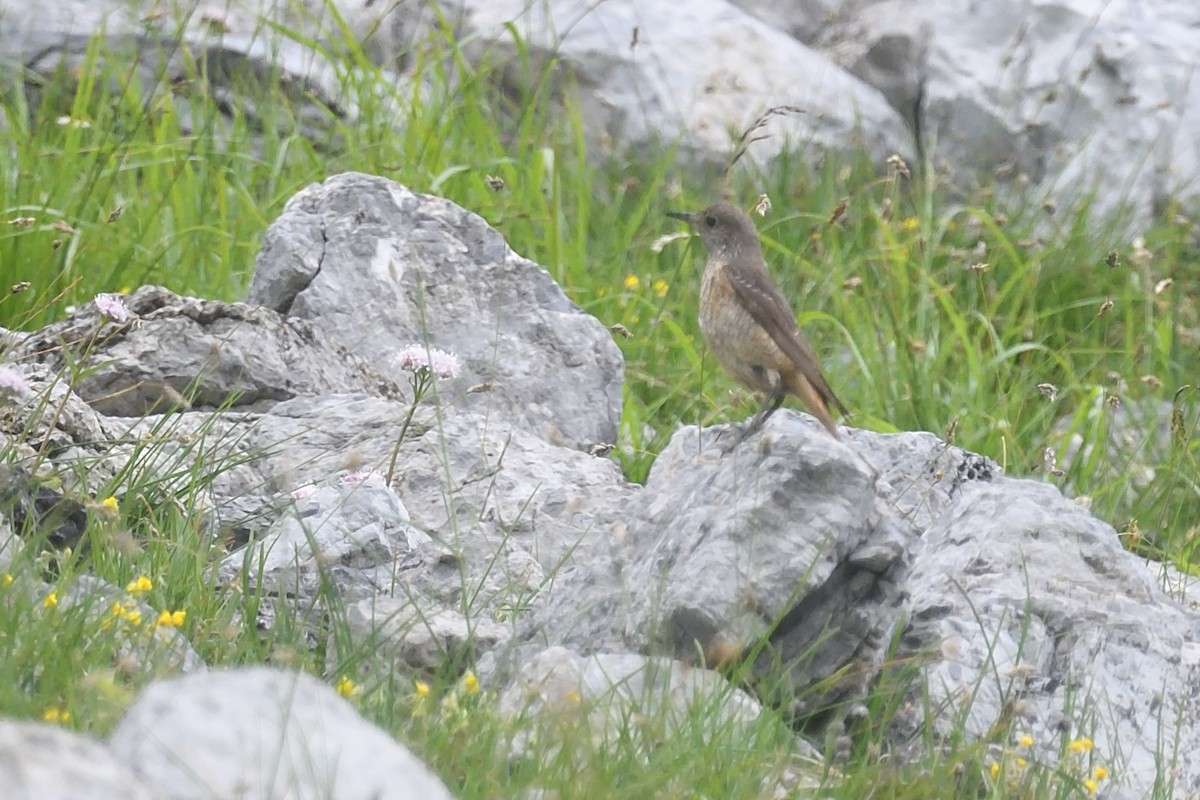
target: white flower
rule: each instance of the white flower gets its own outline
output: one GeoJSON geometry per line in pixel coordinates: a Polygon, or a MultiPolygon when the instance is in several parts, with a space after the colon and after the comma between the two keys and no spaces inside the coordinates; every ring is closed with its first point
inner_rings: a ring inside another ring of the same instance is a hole
{"type": "Polygon", "coordinates": [[[441,379],[452,379],[458,376],[460,372],[460,361],[456,355],[439,349],[419,344],[411,344],[402,349],[396,358],[396,362],[400,369],[416,373],[422,370],[428,370],[441,379]]]}
{"type": "Polygon", "coordinates": [[[0,398],[6,397],[16,400],[25,400],[34,393],[21,374],[14,369],[0,365],[0,398]]]}
{"type": "Polygon", "coordinates": [[[129,321],[133,316],[127,308],[119,295],[107,293],[101,293],[96,295],[93,302],[101,315],[119,324],[123,324],[129,321]]]}

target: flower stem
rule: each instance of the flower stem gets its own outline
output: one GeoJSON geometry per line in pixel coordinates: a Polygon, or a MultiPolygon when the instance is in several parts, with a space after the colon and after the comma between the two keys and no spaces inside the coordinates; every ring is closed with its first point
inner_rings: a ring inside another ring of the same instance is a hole
{"type": "Polygon", "coordinates": [[[385,479],[387,486],[391,485],[393,479],[399,451],[404,440],[417,408],[431,381],[433,375],[428,368],[423,368],[414,373],[411,383],[414,394],[412,403],[409,408],[390,456],[389,464],[385,479]]]}

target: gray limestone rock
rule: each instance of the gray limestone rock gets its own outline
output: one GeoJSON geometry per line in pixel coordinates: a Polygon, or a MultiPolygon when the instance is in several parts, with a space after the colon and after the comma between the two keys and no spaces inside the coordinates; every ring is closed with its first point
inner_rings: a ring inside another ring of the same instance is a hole
{"type": "MultiPolygon", "coordinates": [[[[93,498],[121,472],[135,455],[135,449],[121,439],[117,428],[84,401],[61,373],[43,364],[29,364],[22,366],[34,396],[19,404],[10,404],[0,411],[5,424],[0,433],[0,450],[7,452],[15,470],[27,471],[32,466],[37,465],[33,480],[48,478],[83,497],[93,498]]],[[[28,341],[36,334],[30,334],[24,341],[28,341]]]]}
{"type": "Polygon", "coordinates": [[[389,673],[396,668],[434,672],[450,664],[459,665],[471,664],[507,636],[509,628],[488,618],[468,617],[454,609],[437,607],[418,598],[375,597],[359,601],[346,607],[346,623],[352,644],[364,652],[381,659],[379,666],[389,673]]]}
{"type": "Polygon", "coordinates": [[[146,286],[123,300],[133,319],[123,324],[105,318],[91,302],[67,319],[47,326],[24,340],[13,355],[60,371],[68,364],[76,365],[82,372],[72,383],[73,391],[103,415],[132,417],[194,407],[217,408],[269,404],[301,394],[360,391],[398,397],[399,389],[392,382],[330,340],[316,336],[305,321],[286,318],[264,307],[180,297],[161,287],[146,286]]]}
{"type": "MultiPolygon", "coordinates": [[[[596,549],[577,559],[557,578],[554,590],[519,627],[517,662],[542,647],[561,643],[584,652],[633,650],[667,655],[687,662],[720,665],[752,659],[752,675],[765,680],[787,673],[785,694],[805,699],[785,701],[796,716],[863,688],[863,684],[834,687],[827,695],[806,690],[847,665],[874,663],[895,621],[910,551],[919,532],[892,512],[878,488],[878,472],[861,453],[817,430],[811,417],[781,411],[769,420],[762,433],[721,457],[722,440],[735,434],[727,428],[680,429],[659,456],[647,484],[623,521],[624,531],[607,552],[596,549]]],[[[494,667],[512,667],[500,653],[494,667]]]]}
{"type": "Polygon", "coordinates": [[[332,689],[306,674],[263,668],[218,671],[152,684],[127,710],[110,739],[110,748],[117,758],[131,765],[142,782],[154,789],[154,796],[186,800],[206,800],[213,797],[247,797],[275,800],[448,800],[452,796],[438,778],[400,743],[364,719],[332,689]]]}
{"type": "Polygon", "coordinates": [[[477,216],[445,200],[420,194],[382,178],[347,172],[311,186],[292,198],[265,236],[247,300],[311,322],[327,338],[386,371],[406,345],[427,344],[456,354],[464,364],[463,375],[438,387],[478,414],[485,409],[550,442],[580,449],[616,441],[624,363],[609,331],[571,302],[545,269],[511,251],[501,234],[477,216]],[[487,391],[466,391],[485,384],[487,391]]]}
{"type": "MultiPolygon", "coordinates": [[[[756,659],[755,673],[765,678],[781,666],[791,674],[790,688],[801,694],[838,667],[869,654],[897,599],[906,550],[915,533],[894,528],[885,509],[876,506],[876,474],[867,461],[831,437],[816,434],[793,414],[770,419],[762,437],[736,448],[728,457],[720,458],[715,432],[683,428],[659,456],[647,484],[648,516],[632,537],[648,544],[651,530],[657,538],[632,568],[633,597],[625,624],[627,640],[647,643],[678,658],[694,658],[698,648],[712,665],[749,656],[756,659]],[[767,643],[759,653],[752,652],[759,642],[767,643]]],[[[809,693],[807,702],[825,704],[829,699],[809,693]]]]}
{"type": "Polygon", "coordinates": [[[880,474],[879,489],[893,511],[918,530],[925,530],[950,507],[956,502],[958,494],[965,485],[974,481],[990,481],[1003,476],[1003,469],[991,459],[953,446],[931,433],[915,432],[882,435],[869,431],[848,429],[847,438],[880,474]]]}
{"type": "Polygon", "coordinates": [[[1013,4],[982,4],[968,0],[936,0],[915,5],[904,0],[860,0],[845,3],[816,35],[815,48],[830,53],[851,72],[884,93],[900,110],[915,108],[930,150],[959,187],[1000,178],[1020,193],[1027,182],[1033,199],[1048,196],[1061,206],[1095,192],[1094,207],[1101,215],[1129,211],[1143,220],[1171,199],[1195,195],[1200,167],[1200,142],[1186,133],[1200,125],[1200,82],[1196,82],[1196,37],[1200,8],[1188,0],[1154,0],[1138,3],[1114,3],[1107,0],[1074,0],[1013,4]]]}
{"type": "Polygon", "coordinates": [[[138,779],[130,767],[98,741],[63,729],[55,725],[9,720],[0,720],[0,783],[4,788],[4,796],[13,800],[36,798],[40,800],[150,800],[163,797],[138,779]]]}
{"type": "MultiPolygon", "coordinates": [[[[13,534],[35,532],[45,537],[45,542],[55,548],[76,548],[89,523],[89,514],[83,505],[53,486],[57,481],[39,481],[20,464],[0,463],[0,513],[10,521],[13,534]]],[[[0,538],[0,550],[4,549],[4,539],[0,538]]],[[[0,452],[6,450],[0,438],[0,452]]]]}
{"type": "MultiPolygon", "coordinates": [[[[713,728],[726,734],[731,727],[749,731],[763,710],[759,703],[741,690],[731,687],[720,674],[660,657],[647,657],[630,653],[598,653],[584,658],[564,647],[551,647],[533,656],[522,667],[515,681],[500,696],[501,712],[527,721],[522,735],[513,743],[512,756],[519,759],[536,752],[543,757],[551,756],[562,742],[582,741],[566,731],[585,730],[592,747],[602,751],[627,736],[645,737],[639,744],[647,749],[656,746],[654,736],[680,736],[697,717],[713,728]],[[651,727],[630,723],[640,718],[656,721],[651,727]]],[[[586,759],[588,753],[580,752],[574,757],[586,759]]]]}
{"type": "Polygon", "coordinates": [[[514,65],[503,77],[513,86],[522,86],[519,53],[537,66],[554,63],[560,81],[568,75],[577,82],[583,119],[592,137],[608,151],[676,141],[693,159],[726,166],[738,135],[771,107],[786,105],[803,109],[803,114],[776,118],[766,130],[775,135],[750,149],[750,157],[764,163],[786,146],[808,146],[818,153],[869,153],[880,163],[894,153],[910,158],[914,150],[905,122],[877,90],[849,74],[824,54],[724,0],[705,0],[688,4],[685,10],[670,0],[612,0],[602,3],[568,0],[537,4],[516,0],[467,2],[461,29],[475,58],[514,65]]]}
{"type": "MultiPolygon", "coordinates": [[[[293,493],[294,506],[281,514],[264,536],[250,543],[247,549],[231,553],[221,562],[220,575],[227,584],[240,583],[239,577],[244,571],[247,584],[271,594],[287,593],[297,597],[317,595],[322,571],[339,566],[350,572],[371,574],[382,566],[384,575],[391,573],[391,567],[405,554],[430,541],[430,536],[410,525],[407,510],[379,473],[343,475],[336,483],[322,487],[303,487],[293,493]]],[[[381,586],[369,584],[364,591],[388,589],[392,582],[384,580],[381,586]]]]}
{"type": "MultiPolygon", "coordinates": [[[[904,612],[906,622],[898,658],[920,658],[930,708],[941,709],[930,721],[934,730],[947,735],[962,719],[967,734],[982,737],[1003,715],[1014,714],[1014,730],[1029,733],[1040,756],[1056,753],[1061,739],[1090,738],[1094,743],[1093,757],[1115,776],[1106,797],[1144,797],[1162,775],[1164,757],[1171,761],[1175,796],[1192,796],[1200,789],[1200,694],[1200,614],[1165,595],[1148,565],[1122,548],[1114,530],[1047,485],[1029,481],[1003,480],[966,486],[959,501],[926,531],[913,557],[904,612]]],[[[916,708],[897,728],[919,737],[926,723],[923,712],[916,708]]]]}
{"type": "MultiPolygon", "coordinates": [[[[1200,82],[1196,81],[1195,33],[1200,11],[1190,0],[1151,0],[1137,4],[1092,0],[982,5],[974,0],[938,0],[915,5],[905,0],[699,0],[683,11],[671,0],[586,3],[579,0],[474,3],[464,0],[450,12],[475,59],[506,57],[517,50],[513,29],[533,57],[556,59],[557,77],[576,79],[585,123],[594,140],[615,145],[679,140],[683,152],[721,163],[732,152],[731,135],[771,105],[790,104],[806,108],[808,115],[778,120],[774,138],[752,148],[751,157],[768,160],[787,139],[827,152],[863,147],[880,161],[892,154],[929,156],[954,187],[964,190],[999,180],[1016,196],[1063,206],[1089,198],[1100,215],[1130,214],[1141,223],[1172,200],[1195,197],[1200,173],[1200,145],[1189,133],[1200,119],[1200,82]]],[[[521,87],[525,79],[516,69],[502,75],[508,86],[521,87]]],[[[418,26],[416,10],[402,11],[418,26]]]]}
{"type": "Polygon", "coordinates": [[[772,418],[761,435],[722,457],[718,450],[720,429],[681,431],[662,453],[642,494],[627,511],[627,529],[608,548],[574,560],[519,624],[517,636],[484,659],[485,675],[509,681],[547,646],[565,645],[583,654],[630,651],[673,656],[691,662],[751,659],[751,675],[761,680],[783,672],[787,680],[779,693],[770,682],[758,688],[767,701],[799,716],[870,693],[874,675],[894,664],[922,664],[911,702],[893,725],[896,742],[920,748],[927,725],[949,737],[964,719],[967,734],[981,738],[1010,714],[1014,731],[1032,735],[1039,758],[1057,753],[1063,737],[1092,739],[1096,759],[1117,776],[1106,785],[1111,797],[1143,797],[1161,774],[1162,741],[1174,742],[1173,780],[1178,791],[1195,792],[1200,776],[1196,697],[1200,666],[1200,619],[1193,602],[1176,600],[1159,589],[1158,571],[1123,549],[1113,530],[1048,484],[1005,479],[993,462],[946,445],[927,434],[882,435],[852,430],[845,445],[832,441],[811,418],[784,411],[772,418]]]}
{"type": "Polygon", "coordinates": [[[148,104],[156,91],[173,91],[173,108],[185,130],[214,125],[211,119],[194,117],[188,92],[179,90],[197,80],[204,83],[202,107],[218,98],[231,125],[235,107],[249,124],[267,124],[258,108],[265,95],[288,102],[300,129],[311,139],[323,141],[334,131],[329,119],[356,115],[357,101],[341,90],[345,68],[318,48],[306,45],[274,23],[290,24],[295,30],[321,38],[312,26],[296,25],[300,19],[314,20],[302,12],[282,15],[278,10],[300,4],[232,0],[184,0],[167,8],[154,0],[107,2],[70,0],[39,6],[16,0],[0,0],[0,77],[24,83],[32,106],[40,102],[38,94],[46,83],[97,69],[96,58],[129,74],[125,86],[113,79],[112,89],[119,94],[128,85],[141,86],[148,104]]]}
{"type": "MultiPolygon", "coordinates": [[[[235,543],[255,542],[253,552],[266,547],[269,588],[290,592],[299,606],[312,601],[320,583],[319,565],[349,599],[378,594],[436,602],[442,609],[455,610],[470,596],[472,616],[509,618],[546,587],[548,577],[593,548],[604,548],[622,508],[640,489],[625,482],[614,463],[571,449],[554,446],[491,415],[478,416],[447,392],[439,405],[420,404],[400,446],[392,488],[344,484],[347,475],[373,476],[368,483],[381,482],[409,408],[408,403],[361,395],[332,394],[286,400],[263,412],[184,412],[162,426],[150,420],[129,421],[128,433],[139,438],[157,436],[163,465],[197,457],[211,463],[235,462],[238,466],[214,476],[206,500],[216,528],[233,533],[235,543]],[[313,560],[309,537],[322,555],[313,560]],[[299,554],[301,569],[290,563],[299,554]]],[[[227,583],[240,585],[248,551],[240,548],[227,556],[221,574],[227,583]]],[[[256,585],[256,568],[244,574],[256,585]]]]}

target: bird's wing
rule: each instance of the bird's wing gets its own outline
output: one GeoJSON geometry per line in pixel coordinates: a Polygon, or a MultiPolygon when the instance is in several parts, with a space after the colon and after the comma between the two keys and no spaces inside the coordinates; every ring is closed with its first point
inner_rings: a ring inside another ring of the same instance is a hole
{"type": "Polygon", "coordinates": [[[844,414],[850,413],[829,387],[820,370],[816,355],[798,327],[792,310],[786,299],[765,272],[747,268],[731,268],[728,264],[723,267],[724,275],[733,289],[736,297],[759,325],[768,333],[783,352],[797,367],[826,403],[832,404],[844,414]]]}

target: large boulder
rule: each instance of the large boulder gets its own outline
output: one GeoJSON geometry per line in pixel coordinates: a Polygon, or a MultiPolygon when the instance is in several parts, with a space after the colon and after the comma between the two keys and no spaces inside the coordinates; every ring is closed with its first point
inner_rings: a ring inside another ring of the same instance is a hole
{"type": "Polygon", "coordinates": [[[1195,689],[1200,678],[1200,613],[1164,592],[1153,567],[1123,549],[1114,530],[1047,485],[1031,481],[1005,480],[964,486],[960,501],[926,530],[911,563],[900,657],[922,658],[929,706],[941,710],[932,721],[915,709],[896,727],[915,737],[931,728],[945,737],[962,732],[981,738],[1010,715],[1013,731],[1031,736],[1039,753],[1056,750],[1063,738],[1092,741],[1094,762],[1105,766],[1115,778],[1108,797],[1147,797],[1173,757],[1174,797],[1194,796],[1200,789],[1200,698],[1195,689]]]}
{"type": "Polygon", "coordinates": [[[465,371],[451,387],[458,404],[475,409],[487,408],[552,443],[581,448],[616,442],[624,364],[608,330],[570,301],[545,269],[511,251],[502,235],[481,218],[439,198],[420,195],[387,180],[348,172],[310,187],[293,197],[265,236],[247,300],[308,321],[322,330],[328,339],[396,374],[400,369],[392,362],[406,346],[428,344],[455,353],[464,363],[465,371]],[[465,392],[470,386],[487,386],[487,391],[465,392]]]}
{"type": "Polygon", "coordinates": [[[150,800],[161,795],[153,791],[136,776],[131,767],[96,740],[63,729],[57,725],[7,720],[0,720],[0,782],[4,784],[6,797],[15,798],[43,798],[47,800],[150,800]]]}
{"type": "Polygon", "coordinates": [[[460,27],[475,57],[510,66],[502,74],[516,88],[538,78],[538,72],[521,74],[522,59],[527,52],[537,66],[553,65],[562,79],[570,76],[578,87],[584,120],[592,136],[608,150],[675,142],[692,158],[724,166],[732,155],[737,137],[773,106],[792,106],[802,113],[775,117],[760,133],[776,134],[749,152],[763,163],[786,146],[810,146],[815,152],[870,153],[880,163],[895,152],[910,158],[914,143],[903,119],[879,91],[844,70],[828,56],[724,0],[703,0],[683,6],[670,0],[613,0],[599,4],[577,0],[534,4],[513,0],[497,2],[467,2],[460,27]]]}
{"type": "Polygon", "coordinates": [[[1060,205],[1088,199],[1102,215],[1127,209],[1140,219],[1177,197],[1195,197],[1200,167],[1200,141],[1187,133],[1200,125],[1200,82],[1194,80],[1197,63],[1196,31],[1200,23],[1200,6],[1186,0],[1151,0],[1133,5],[1102,0],[1058,0],[1020,4],[980,4],[965,0],[935,0],[914,5],[900,0],[861,0],[844,3],[811,44],[837,58],[849,71],[884,93],[897,109],[914,109],[925,149],[943,166],[955,186],[996,181],[1060,205]]]}
{"type": "Polygon", "coordinates": [[[336,798],[340,800],[449,800],[452,796],[436,775],[390,735],[368,722],[330,687],[305,674],[266,668],[247,668],[157,682],[145,690],[126,711],[108,743],[115,757],[130,765],[143,784],[155,788],[154,796],[186,800],[217,797],[252,797],[267,800],[336,798]]]}

